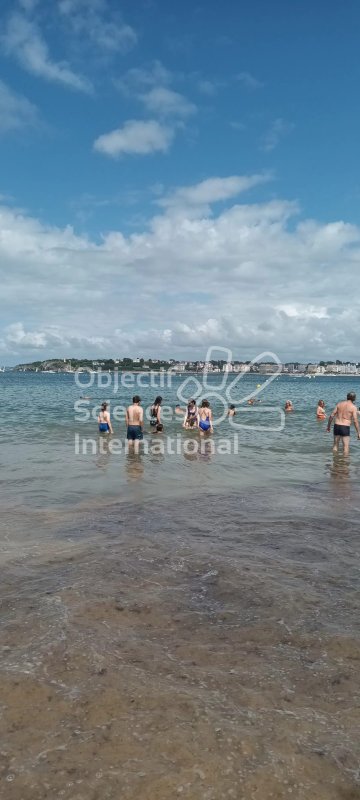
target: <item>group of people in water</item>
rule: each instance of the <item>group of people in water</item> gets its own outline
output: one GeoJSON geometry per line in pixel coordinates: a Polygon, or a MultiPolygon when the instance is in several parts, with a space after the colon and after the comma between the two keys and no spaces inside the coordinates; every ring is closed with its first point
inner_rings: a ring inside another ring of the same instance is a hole
{"type": "MultiPolygon", "coordinates": [[[[325,404],[324,400],[319,400],[318,402],[317,409],[316,413],[317,419],[321,420],[326,419],[325,404]]],[[[293,412],[294,408],[293,404],[291,400],[287,400],[285,403],[284,407],[284,411],[287,413],[293,412]]]]}
{"type": "MultiPolygon", "coordinates": [[[[360,438],[360,430],[358,420],[359,410],[355,404],[356,396],[355,392],[348,392],[346,400],[338,402],[328,419],[327,431],[330,432],[332,423],[334,421],[334,439],[333,452],[338,453],[340,442],[342,445],[344,455],[349,454],[350,436],[350,432],[351,426],[353,423],[359,440],[360,438]]],[[[318,421],[323,421],[327,419],[326,408],[324,400],[320,399],[317,406],[316,415],[318,421]]],[[[288,413],[294,411],[294,407],[291,401],[287,400],[284,407],[284,411],[288,413]]]]}
{"type": "MultiPolygon", "coordinates": [[[[346,400],[339,402],[329,416],[327,429],[329,433],[334,420],[334,452],[338,452],[340,442],[342,443],[344,455],[349,454],[350,428],[353,423],[360,440],[360,430],[358,420],[358,410],[355,404],[356,396],[354,392],[348,392],[346,400]]],[[[176,405],[175,413],[183,416],[183,425],[185,429],[198,430],[201,436],[213,433],[213,416],[209,401],[204,398],[198,407],[195,399],[190,399],[185,409],[176,405]]],[[[143,439],[144,413],[139,395],[135,395],[131,404],[127,407],[125,418],[127,429],[127,439],[129,443],[135,443],[143,439]]],[[[150,409],[149,425],[153,432],[158,434],[163,432],[163,425],[161,417],[163,397],[157,396],[150,409]]],[[[108,403],[103,402],[98,417],[99,433],[113,433],[108,403]]],[[[327,420],[324,400],[319,400],[317,405],[316,416],[319,421],[327,420]]],[[[291,400],[287,400],[284,407],[284,412],[289,413],[295,411],[291,400]]],[[[228,407],[227,416],[232,417],[236,415],[236,407],[232,404],[228,407]]],[[[252,405],[261,401],[249,397],[248,404],[252,405]]]]}
{"type": "MultiPolygon", "coordinates": [[[[184,409],[177,405],[175,412],[184,416],[183,425],[184,429],[198,429],[201,436],[202,435],[213,432],[213,419],[209,401],[204,399],[198,408],[195,400],[191,399],[184,409]]],[[[137,395],[135,395],[132,402],[126,410],[125,420],[127,428],[127,440],[131,442],[143,440],[144,413],[141,403],[141,398],[137,395]]],[[[150,427],[154,433],[162,433],[163,429],[163,424],[161,418],[162,397],[158,395],[150,409],[150,417],[149,421],[150,427]]],[[[104,433],[113,433],[110,415],[108,408],[108,404],[104,402],[101,407],[98,417],[99,432],[104,433]]],[[[229,406],[228,416],[232,416],[236,413],[234,405],[229,406]]]]}

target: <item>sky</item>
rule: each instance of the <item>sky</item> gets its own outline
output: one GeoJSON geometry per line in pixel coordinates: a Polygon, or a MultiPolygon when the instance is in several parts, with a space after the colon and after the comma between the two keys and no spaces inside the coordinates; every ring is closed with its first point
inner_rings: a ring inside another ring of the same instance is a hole
{"type": "Polygon", "coordinates": [[[230,348],[235,359],[255,358],[264,351],[274,352],[281,361],[360,360],[356,334],[360,320],[360,163],[359,56],[360,6],[357,0],[344,3],[303,0],[219,0],[170,2],[159,0],[2,0],[0,16],[0,366],[48,358],[145,356],[203,359],[209,346],[230,348]]]}

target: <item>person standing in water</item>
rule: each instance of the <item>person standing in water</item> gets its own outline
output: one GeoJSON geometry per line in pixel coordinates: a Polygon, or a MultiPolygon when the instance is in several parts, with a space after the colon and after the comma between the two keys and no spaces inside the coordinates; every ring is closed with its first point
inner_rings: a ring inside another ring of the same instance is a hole
{"type": "Polygon", "coordinates": [[[187,428],[192,428],[197,427],[198,415],[198,410],[195,399],[190,399],[186,409],[184,418],[183,427],[189,429],[187,428]]]}
{"type": "Polygon", "coordinates": [[[318,403],[316,415],[318,420],[325,420],[326,418],[325,407],[325,403],[323,400],[319,400],[318,403]]]}
{"type": "Polygon", "coordinates": [[[204,435],[206,433],[213,433],[212,417],[212,413],[209,402],[208,400],[204,399],[198,412],[198,426],[200,431],[200,435],[204,435]]]}
{"type": "Polygon", "coordinates": [[[107,409],[107,402],[103,402],[98,416],[98,420],[99,432],[104,433],[109,433],[113,434],[112,424],[111,423],[110,414],[107,409]]]}
{"type": "Polygon", "coordinates": [[[159,425],[162,425],[161,420],[161,408],[162,398],[161,396],[157,396],[153,405],[150,410],[150,424],[153,428],[159,425]]]}
{"type": "Polygon", "coordinates": [[[348,455],[350,442],[350,429],[352,422],[358,434],[358,439],[360,439],[360,430],[358,422],[358,411],[355,405],[356,395],[353,391],[347,394],[347,399],[338,403],[331,414],[328,421],[327,431],[330,432],[332,420],[335,420],[334,425],[334,440],[333,451],[337,454],[339,447],[340,440],[342,443],[344,455],[348,455]]]}
{"type": "Polygon", "coordinates": [[[126,413],[127,437],[128,443],[135,446],[136,450],[138,450],[138,442],[143,439],[143,410],[140,405],[141,399],[138,395],[134,395],[132,404],[128,406],[126,413]]]}

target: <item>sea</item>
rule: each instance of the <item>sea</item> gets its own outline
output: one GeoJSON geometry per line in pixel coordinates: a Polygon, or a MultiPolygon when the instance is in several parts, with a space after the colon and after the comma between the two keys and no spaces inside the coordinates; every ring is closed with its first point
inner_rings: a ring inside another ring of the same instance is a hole
{"type": "Polygon", "coordinates": [[[249,799],[354,800],[360,797],[360,575],[359,571],[360,445],[353,431],[349,459],[332,452],[332,436],[316,418],[317,401],[324,399],[327,413],[352,389],[360,395],[360,377],[312,377],[209,374],[205,380],[192,376],[31,373],[0,372],[0,394],[3,412],[0,433],[1,692],[0,761],[3,799],[58,798],[69,800],[172,800],[179,797],[195,800],[249,799]],[[156,395],[163,396],[164,433],[154,434],[146,420],[144,442],[138,454],[127,450],[124,409],[138,393],[147,412],[156,395]],[[202,438],[182,428],[183,415],[174,411],[193,396],[209,398],[214,414],[214,435],[202,438]],[[99,435],[96,419],[102,401],[109,402],[115,435],[99,435]],[[232,421],[224,414],[230,402],[237,407],[232,421]],[[294,413],[283,415],[285,400],[292,400],[294,413]]]}

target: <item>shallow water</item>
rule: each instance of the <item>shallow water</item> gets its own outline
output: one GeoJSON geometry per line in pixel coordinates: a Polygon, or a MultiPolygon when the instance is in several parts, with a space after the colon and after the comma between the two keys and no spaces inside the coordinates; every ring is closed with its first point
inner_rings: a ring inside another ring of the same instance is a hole
{"type": "MultiPolygon", "coordinates": [[[[2,798],[28,800],[59,797],[68,800],[171,800],[180,796],[189,800],[251,799],[354,800],[360,797],[360,754],[359,525],[358,454],[354,439],[350,461],[331,457],[331,442],[314,419],[314,403],[322,395],[329,407],[350,388],[349,379],[279,379],[270,386],[267,401],[274,406],[290,396],[297,409],[281,434],[242,432],[238,455],[200,454],[195,458],[143,455],[74,456],[73,403],[79,393],[70,376],[7,376],[6,403],[15,401],[19,417],[10,436],[8,427],[1,432],[2,490],[0,536],[2,624],[1,739],[2,798]],[[29,415],[28,398],[36,409],[29,415]]],[[[177,435],[180,426],[175,421],[166,427],[177,435]]],[[[116,423],[117,433],[124,435],[124,427],[116,423]]]]}
{"type": "MultiPolygon", "coordinates": [[[[10,509],[58,507],[87,502],[92,498],[103,498],[105,503],[126,496],[139,501],[153,496],[172,497],[200,491],[227,492],[243,486],[292,486],[304,483],[329,484],[333,468],[330,437],[326,432],[326,424],[317,422],[315,416],[317,399],[323,396],[329,413],[335,403],[360,382],[358,378],[323,378],[311,379],[280,376],[259,393],[260,404],[251,408],[239,400],[257,391],[257,383],[265,384],[265,376],[245,376],[230,395],[239,408],[235,423],[244,427],[233,429],[226,419],[216,426],[213,441],[238,439],[238,453],[231,455],[207,450],[196,457],[190,453],[156,454],[150,452],[135,460],[124,453],[110,453],[111,443],[98,435],[95,418],[84,421],[85,410],[96,418],[96,410],[103,399],[109,399],[113,410],[117,406],[126,406],[135,392],[141,393],[145,409],[159,392],[164,396],[164,406],[174,410],[184,378],[173,378],[171,387],[159,388],[160,378],[150,387],[150,376],[141,376],[142,386],[117,387],[109,374],[102,379],[112,381],[110,388],[102,388],[97,385],[78,387],[72,375],[4,373],[0,376],[0,390],[3,407],[11,411],[11,426],[4,417],[0,427],[1,493],[4,505],[10,509]],[[279,427],[281,410],[288,396],[294,401],[295,413],[286,417],[284,431],[266,430],[279,427]],[[74,404],[83,395],[92,397],[91,402],[83,401],[82,410],[74,411],[74,404]],[[79,437],[79,453],[75,454],[75,436],[79,437]],[[85,452],[83,440],[92,439],[85,452]]],[[[165,436],[154,437],[147,426],[147,439],[153,447],[170,436],[176,450],[177,440],[182,445],[193,436],[182,429],[182,417],[172,414],[172,418],[165,423],[165,436]]],[[[201,394],[210,398],[216,417],[228,403],[221,385],[222,375],[208,377],[209,384],[201,394]]],[[[355,482],[360,478],[359,450],[354,440],[352,457],[348,466],[350,479],[355,482]]],[[[114,421],[115,439],[125,446],[125,425],[121,414],[121,421],[114,421]]],[[[97,380],[97,375],[81,377],[83,381],[97,380]]]]}

